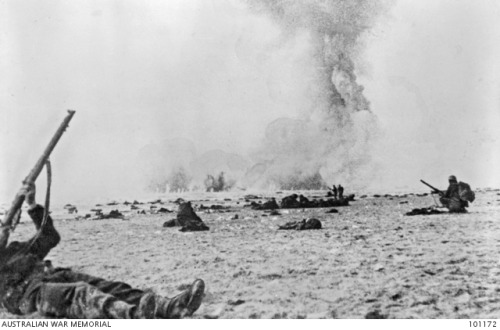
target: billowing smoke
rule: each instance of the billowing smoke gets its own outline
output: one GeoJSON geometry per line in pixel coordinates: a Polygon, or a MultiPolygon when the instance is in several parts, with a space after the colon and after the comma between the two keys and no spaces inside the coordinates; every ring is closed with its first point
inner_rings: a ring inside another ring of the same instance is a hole
{"type": "Polygon", "coordinates": [[[299,119],[284,118],[276,120],[268,126],[262,147],[253,154],[254,158],[258,164],[251,169],[246,177],[248,185],[265,186],[271,184],[284,189],[289,188],[317,189],[322,187],[327,183],[341,182],[359,187],[365,179],[365,174],[374,169],[370,164],[370,144],[377,134],[375,115],[370,112],[369,103],[363,93],[363,88],[357,81],[355,63],[362,44],[361,40],[364,33],[372,27],[376,20],[387,7],[387,3],[369,0],[348,1],[334,0],[329,1],[283,0],[263,0],[249,3],[253,10],[271,16],[282,28],[285,42],[305,41],[311,45],[310,69],[303,79],[308,79],[307,102],[299,119]]]}
{"type": "Polygon", "coordinates": [[[195,143],[188,139],[176,138],[165,140],[156,144],[152,143],[145,146],[138,152],[136,159],[136,170],[140,175],[140,181],[143,189],[150,192],[175,192],[207,190],[216,191],[222,191],[235,187],[236,183],[242,179],[250,163],[242,156],[217,149],[201,153],[197,151],[195,143]]]}

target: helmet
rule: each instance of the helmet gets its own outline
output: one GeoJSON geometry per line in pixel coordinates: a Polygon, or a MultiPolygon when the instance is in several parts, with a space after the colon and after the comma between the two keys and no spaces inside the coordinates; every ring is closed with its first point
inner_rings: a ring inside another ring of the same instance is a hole
{"type": "Polygon", "coordinates": [[[448,179],[450,181],[455,181],[456,183],[457,179],[456,176],[452,175],[450,175],[448,179]]]}

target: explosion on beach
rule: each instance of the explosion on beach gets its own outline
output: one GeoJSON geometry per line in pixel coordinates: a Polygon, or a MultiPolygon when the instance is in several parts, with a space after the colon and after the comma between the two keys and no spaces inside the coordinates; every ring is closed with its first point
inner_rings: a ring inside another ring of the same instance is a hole
{"type": "Polygon", "coordinates": [[[387,7],[387,2],[361,0],[352,2],[338,1],[267,1],[247,2],[253,13],[271,18],[281,31],[280,42],[286,44],[298,42],[308,44],[308,61],[303,79],[308,81],[305,105],[298,117],[276,119],[268,125],[260,144],[246,157],[215,150],[219,155],[203,162],[198,161],[207,155],[197,156],[193,142],[184,142],[172,148],[172,141],[163,143],[169,145],[161,151],[161,146],[157,144],[158,153],[165,153],[163,160],[158,161],[157,157],[147,157],[142,153],[142,167],[148,169],[146,182],[149,189],[170,190],[191,190],[202,189],[205,178],[224,172],[232,182],[231,187],[266,189],[270,187],[280,189],[321,189],[335,182],[343,182],[355,188],[362,188],[366,183],[366,174],[374,172],[375,166],[371,161],[370,148],[377,136],[377,119],[370,109],[370,105],[363,93],[363,88],[357,81],[355,63],[362,48],[362,35],[374,25],[376,20],[387,7]],[[176,159],[175,164],[170,163],[173,154],[176,159]],[[200,168],[199,163],[204,163],[205,168],[200,168]]]}

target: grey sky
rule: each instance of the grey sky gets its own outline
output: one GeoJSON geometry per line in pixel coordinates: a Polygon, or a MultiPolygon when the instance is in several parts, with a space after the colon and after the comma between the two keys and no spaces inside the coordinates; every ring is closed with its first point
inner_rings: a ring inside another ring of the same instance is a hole
{"type": "MultiPolygon", "coordinates": [[[[0,102],[2,125],[0,132],[0,201],[13,194],[69,107],[78,111],[70,128],[53,156],[55,196],[62,201],[91,194],[109,196],[135,186],[132,162],[139,148],[148,143],[178,136],[191,139],[201,151],[217,148],[245,154],[260,142],[267,124],[278,117],[296,117],[312,101],[307,99],[307,82],[301,79],[308,62],[308,45],[300,41],[284,41],[279,29],[267,18],[250,13],[240,1],[0,1],[0,102]]],[[[500,4],[496,1],[397,1],[390,13],[364,38],[365,47],[358,59],[357,73],[384,133],[373,158],[382,168],[373,183],[388,189],[402,185],[419,186],[418,179],[425,178],[443,186],[448,174],[454,173],[475,186],[499,186],[500,106],[499,84],[500,32],[500,4]]]]}

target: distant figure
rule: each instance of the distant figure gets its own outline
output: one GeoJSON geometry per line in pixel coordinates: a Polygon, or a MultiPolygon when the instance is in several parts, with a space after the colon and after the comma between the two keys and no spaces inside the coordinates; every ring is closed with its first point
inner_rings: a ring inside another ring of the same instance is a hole
{"type": "Polygon", "coordinates": [[[338,187],[338,199],[343,199],[344,188],[339,184],[338,187]]]}
{"type": "Polygon", "coordinates": [[[440,192],[440,202],[448,209],[450,213],[463,213],[467,212],[466,207],[469,207],[468,201],[473,202],[475,198],[475,194],[472,191],[467,183],[461,182],[457,182],[457,178],[453,175],[451,175],[448,180],[449,181],[449,185],[448,189],[444,192],[440,192]]]}
{"type": "Polygon", "coordinates": [[[338,198],[338,191],[336,186],[334,184],[332,189],[333,193],[333,198],[336,199],[338,198]]]}
{"type": "Polygon", "coordinates": [[[301,207],[308,208],[312,206],[310,200],[304,196],[302,195],[300,195],[299,198],[299,202],[301,206],[301,207]]]}
{"type": "Polygon", "coordinates": [[[181,227],[180,231],[184,232],[191,231],[205,231],[209,230],[209,228],[195,212],[192,207],[191,202],[180,202],[176,219],[169,220],[164,223],[162,227],[170,227],[179,226],[181,227]]]}

